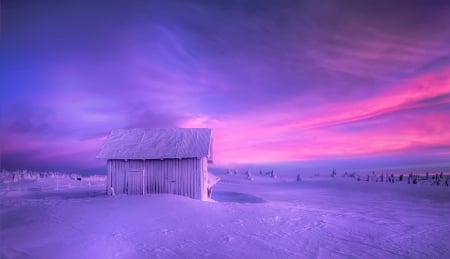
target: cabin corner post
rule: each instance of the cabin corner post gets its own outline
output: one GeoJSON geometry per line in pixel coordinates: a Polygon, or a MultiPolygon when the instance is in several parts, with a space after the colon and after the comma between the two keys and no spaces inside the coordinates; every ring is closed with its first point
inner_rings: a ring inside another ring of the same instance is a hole
{"type": "Polygon", "coordinates": [[[201,188],[201,200],[207,200],[208,198],[208,192],[207,187],[208,189],[207,180],[207,170],[208,158],[206,157],[202,157],[200,161],[200,171],[199,169],[201,188]]]}
{"type": "Polygon", "coordinates": [[[112,175],[111,168],[111,163],[109,159],[106,161],[107,165],[107,174],[106,189],[107,195],[112,195],[112,190],[111,192],[112,184],[112,180],[111,173],[112,175]]]}
{"type": "Polygon", "coordinates": [[[194,198],[199,200],[203,200],[203,183],[202,179],[203,163],[203,157],[201,157],[196,159],[196,164],[194,176],[195,193],[194,198]]]}

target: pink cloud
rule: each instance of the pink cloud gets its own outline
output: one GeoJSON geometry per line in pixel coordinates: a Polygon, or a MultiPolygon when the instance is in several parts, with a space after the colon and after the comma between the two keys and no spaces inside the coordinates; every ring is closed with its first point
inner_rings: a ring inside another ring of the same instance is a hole
{"type": "Polygon", "coordinates": [[[426,75],[393,86],[384,92],[367,99],[344,103],[331,103],[308,108],[296,106],[303,98],[294,98],[290,103],[269,107],[234,116],[218,118],[210,118],[206,115],[194,116],[184,122],[181,126],[190,127],[202,127],[209,126],[214,129],[215,156],[218,163],[243,162],[272,162],[343,156],[371,154],[378,154],[403,151],[420,147],[430,147],[436,145],[450,144],[450,114],[437,110],[431,113],[422,114],[411,110],[424,108],[428,105],[424,100],[444,96],[437,103],[449,104],[450,100],[447,96],[450,92],[450,69],[444,69],[438,73],[426,75]],[[358,131],[345,132],[336,130],[332,126],[360,122],[364,120],[371,120],[379,116],[391,114],[395,112],[402,112],[415,119],[402,119],[388,118],[385,125],[358,131]]]}

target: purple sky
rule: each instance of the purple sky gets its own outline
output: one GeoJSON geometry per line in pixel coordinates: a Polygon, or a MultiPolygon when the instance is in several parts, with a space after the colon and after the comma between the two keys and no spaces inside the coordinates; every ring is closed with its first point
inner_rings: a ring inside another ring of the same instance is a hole
{"type": "Polygon", "coordinates": [[[1,11],[1,166],[8,168],[49,168],[62,170],[95,167],[105,163],[94,158],[101,144],[111,129],[137,127],[211,127],[214,131],[214,150],[216,164],[307,161],[379,159],[380,163],[397,158],[404,162],[434,163],[450,161],[450,1],[260,1],[55,1],[35,1],[3,0],[1,11]]]}

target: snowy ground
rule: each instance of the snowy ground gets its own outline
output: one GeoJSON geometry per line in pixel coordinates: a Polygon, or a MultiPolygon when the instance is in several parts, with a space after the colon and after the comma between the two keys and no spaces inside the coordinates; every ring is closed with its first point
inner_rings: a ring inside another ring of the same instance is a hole
{"type": "Polygon", "coordinates": [[[110,197],[105,195],[103,178],[97,177],[80,181],[66,177],[53,177],[42,179],[28,179],[0,184],[0,258],[406,258],[450,258],[450,188],[425,184],[388,183],[357,181],[353,178],[322,176],[303,177],[301,182],[295,182],[295,176],[278,178],[256,175],[252,181],[246,180],[244,175],[221,175],[222,180],[213,191],[214,202],[203,202],[173,195],[123,196],[110,197]]]}

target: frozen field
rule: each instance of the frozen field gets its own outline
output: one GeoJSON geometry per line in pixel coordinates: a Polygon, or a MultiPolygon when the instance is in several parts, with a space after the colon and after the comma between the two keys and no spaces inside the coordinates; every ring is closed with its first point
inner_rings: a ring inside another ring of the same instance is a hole
{"type": "Polygon", "coordinates": [[[353,178],[322,176],[303,177],[301,182],[295,182],[295,176],[274,178],[266,176],[255,175],[253,181],[246,180],[244,175],[230,175],[220,174],[222,181],[213,188],[213,202],[203,202],[173,195],[123,196],[110,197],[105,195],[103,178],[99,177],[79,181],[65,177],[54,177],[42,179],[30,179],[0,184],[0,258],[334,258],[450,258],[450,187],[424,184],[389,183],[358,181],[353,178]]]}

